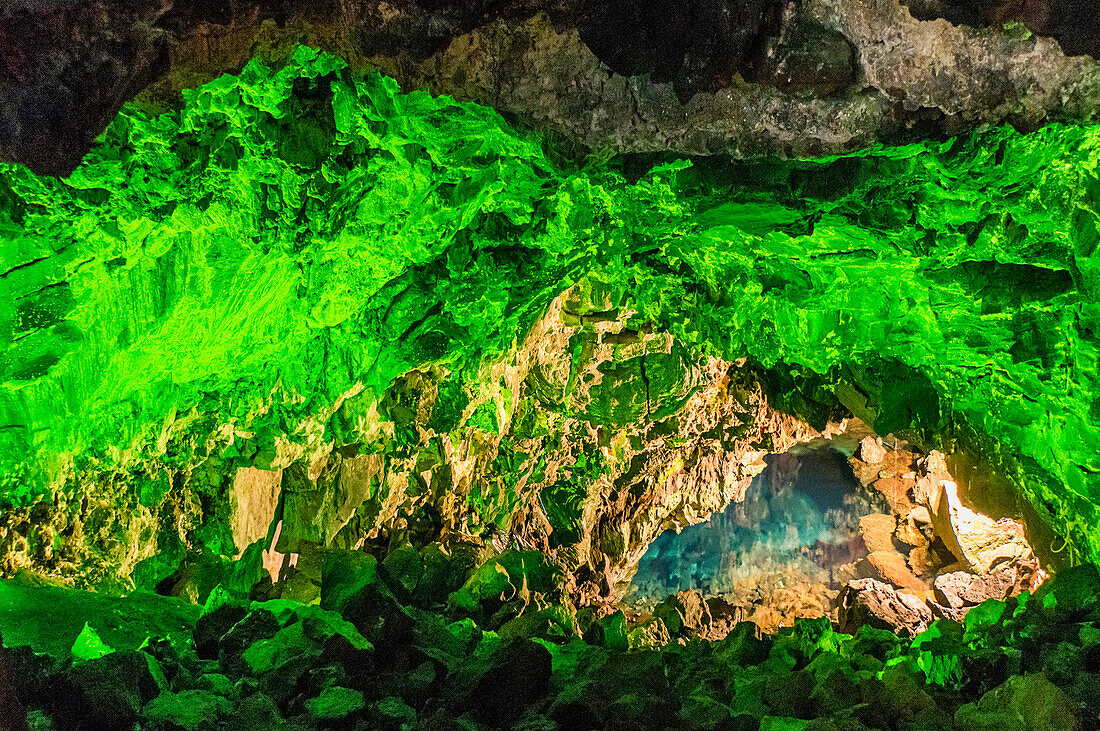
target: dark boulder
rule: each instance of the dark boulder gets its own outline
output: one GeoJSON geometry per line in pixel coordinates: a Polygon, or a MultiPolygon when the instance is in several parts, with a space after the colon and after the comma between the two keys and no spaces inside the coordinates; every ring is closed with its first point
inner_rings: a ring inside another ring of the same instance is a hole
{"type": "Polygon", "coordinates": [[[193,637],[198,657],[206,659],[214,659],[218,657],[220,640],[227,633],[240,621],[244,619],[248,613],[244,607],[231,604],[226,604],[208,613],[204,613],[197,621],[193,631],[193,637]]]}
{"type": "Polygon", "coordinates": [[[9,664],[6,655],[7,651],[3,647],[2,635],[0,638],[0,731],[24,731],[27,727],[26,714],[16,694],[15,687],[10,676],[9,664]]]}
{"type": "Polygon", "coordinates": [[[272,638],[280,631],[281,627],[274,614],[266,610],[258,610],[250,613],[234,625],[219,639],[218,652],[219,661],[224,671],[239,675],[243,673],[247,667],[242,658],[246,650],[257,641],[272,638]]]}
{"type": "Polygon", "coordinates": [[[552,657],[547,649],[534,641],[521,639],[506,644],[479,666],[469,664],[457,670],[458,708],[491,725],[508,727],[530,707],[543,698],[549,689],[552,667],[552,657]]]}
{"type": "Polygon", "coordinates": [[[54,688],[55,696],[51,711],[61,728],[111,731],[128,727],[137,721],[142,706],[157,696],[162,690],[155,661],[144,652],[121,651],[111,653],[75,666],[62,676],[54,688]]]}

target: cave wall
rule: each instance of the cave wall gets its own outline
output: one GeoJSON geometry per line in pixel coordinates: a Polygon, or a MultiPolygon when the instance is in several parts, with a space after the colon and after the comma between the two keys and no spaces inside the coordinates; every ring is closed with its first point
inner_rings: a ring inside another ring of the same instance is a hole
{"type": "Polygon", "coordinates": [[[906,6],[895,0],[683,0],[659,4],[627,0],[512,0],[452,3],[429,0],[318,0],[303,4],[280,0],[96,2],[38,3],[21,0],[0,9],[0,159],[23,162],[42,174],[69,173],[126,100],[136,96],[155,109],[178,108],[182,93],[226,72],[236,73],[255,56],[281,65],[301,43],[337,54],[358,70],[382,69],[408,89],[422,89],[488,104],[525,124],[560,133],[571,145],[622,152],[670,150],[690,154],[811,156],[855,151],[872,145],[951,135],[1000,121],[1031,130],[1049,121],[1093,119],[1100,99],[1100,78],[1093,56],[1100,33],[1091,4],[1066,0],[1036,0],[1026,3],[913,2],[906,6]]]}
{"type": "Polygon", "coordinates": [[[424,543],[450,531],[557,551],[603,597],[661,528],[701,520],[733,497],[763,453],[823,432],[847,414],[930,447],[978,455],[979,463],[1012,481],[1043,521],[1067,540],[1072,561],[1096,558],[1096,227],[1095,172],[1100,146],[1095,128],[1051,126],[1028,136],[1007,129],[811,162],[624,159],[577,168],[485,107],[400,91],[391,79],[357,76],[336,58],[303,49],[280,71],[256,62],[191,94],[183,111],[156,116],[137,106],[124,113],[74,176],[59,181],[8,165],[0,192],[5,239],[3,400],[4,572],[32,566],[90,584],[157,580],[189,551],[231,555],[264,529],[234,521],[240,505],[275,505],[288,529],[282,549],[313,543],[424,543]]]}

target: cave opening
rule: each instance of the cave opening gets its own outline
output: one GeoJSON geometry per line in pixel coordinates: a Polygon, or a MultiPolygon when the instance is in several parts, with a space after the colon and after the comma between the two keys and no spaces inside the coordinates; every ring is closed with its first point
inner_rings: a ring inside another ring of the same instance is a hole
{"type": "Polygon", "coordinates": [[[1045,575],[1023,537],[1021,524],[1012,520],[995,521],[964,506],[958,499],[955,484],[936,452],[925,454],[888,434],[886,440],[865,432],[859,421],[853,431],[797,444],[785,452],[764,456],[764,467],[725,508],[693,526],[670,526],[648,546],[622,599],[623,608],[639,617],[654,614],[686,592],[699,596],[715,615],[721,614],[735,621],[749,620],[770,632],[803,618],[824,617],[844,625],[845,596],[890,585],[915,596],[932,596],[942,616],[950,616],[956,603],[956,619],[986,598],[998,598],[1038,584],[1045,575]],[[969,594],[964,606],[952,592],[969,594]]]}
{"type": "Polygon", "coordinates": [[[753,607],[771,613],[817,616],[830,613],[832,596],[850,580],[860,578],[860,564],[869,553],[861,532],[861,520],[869,515],[890,514],[890,505],[883,494],[862,484],[849,464],[852,448],[822,438],[765,458],[766,466],[752,481],[741,500],[736,500],[704,522],[680,530],[668,529],[650,545],[624,598],[626,604],[642,610],[679,591],[694,590],[706,597],[719,597],[736,606],[753,607]]]}

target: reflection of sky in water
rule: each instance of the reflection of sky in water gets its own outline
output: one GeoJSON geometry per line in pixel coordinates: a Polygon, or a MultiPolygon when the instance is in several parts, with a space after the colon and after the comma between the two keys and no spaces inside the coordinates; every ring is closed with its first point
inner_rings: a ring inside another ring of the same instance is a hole
{"type": "Polygon", "coordinates": [[[830,566],[853,561],[853,551],[862,550],[858,520],[865,514],[890,511],[879,494],[868,494],[855,477],[844,455],[826,445],[795,454],[769,455],[767,468],[753,480],[742,503],[734,503],[702,524],[685,528],[679,535],[670,529],[657,538],[642,559],[626,600],[660,597],[678,590],[696,589],[708,594],[719,594],[730,589],[734,583],[794,569],[814,581],[831,582],[830,566]]]}

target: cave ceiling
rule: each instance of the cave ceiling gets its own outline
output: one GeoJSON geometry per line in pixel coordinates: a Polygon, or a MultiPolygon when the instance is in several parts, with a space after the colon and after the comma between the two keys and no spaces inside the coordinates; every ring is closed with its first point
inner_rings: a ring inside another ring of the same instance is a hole
{"type": "Polygon", "coordinates": [[[4,572],[33,566],[85,585],[153,585],[171,575],[188,550],[232,555],[282,529],[275,548],[306,555],[308,545],[394,548],[457,533],[544,550],[566,565],[579,595],[608,598],[661,529],[698,522],[731,501],[763,467],[762,456],[838,430],[846,419],[973,459],[1014,484],[1023,505],[1074,562],[1097,557],[1097,350],[1098,133],[1093,126],[1051,124],[1026,134],[1008,126],[806,160],[687,157],[673,153],[576,159],[569,145],[516,126],[488,106],[401,89],[394,79],[302,46],[281,66],[258,60],[185,94],[182,109],[159,114],[142,103],[127,106],[71,176],[39,177],[20,163],[4,167],[0,195],[5,258],[0,448],[5,489],[4,572]]]}
{"type": "Polygon", "coordinates": [[[0,10],[0,158],[25,163],[41,174],[68,174],[128,99],[158,109],[179,107],[181,93],[226,72],[235,74],[254,56],[281,65],[300,43],[339,55],[360,71],[378,69],[398,80],[405,90],[423,89],[489,105],[523,125],[556,132],[583,148],[624,152],[674,151],[689,154],[811,156],[855,151],[880,142],[898,143],[952,135],[994,122],[1031,130],[1048,122],[1093,119],[1100,93],[1095,53],[1100,43],[1100,11],[1086,0],[914,0],[906,5],[894,0],[680,0],[664,3],[578,0],[422,1],[154,0],[53,3],[16,0],[0,10]]]}

